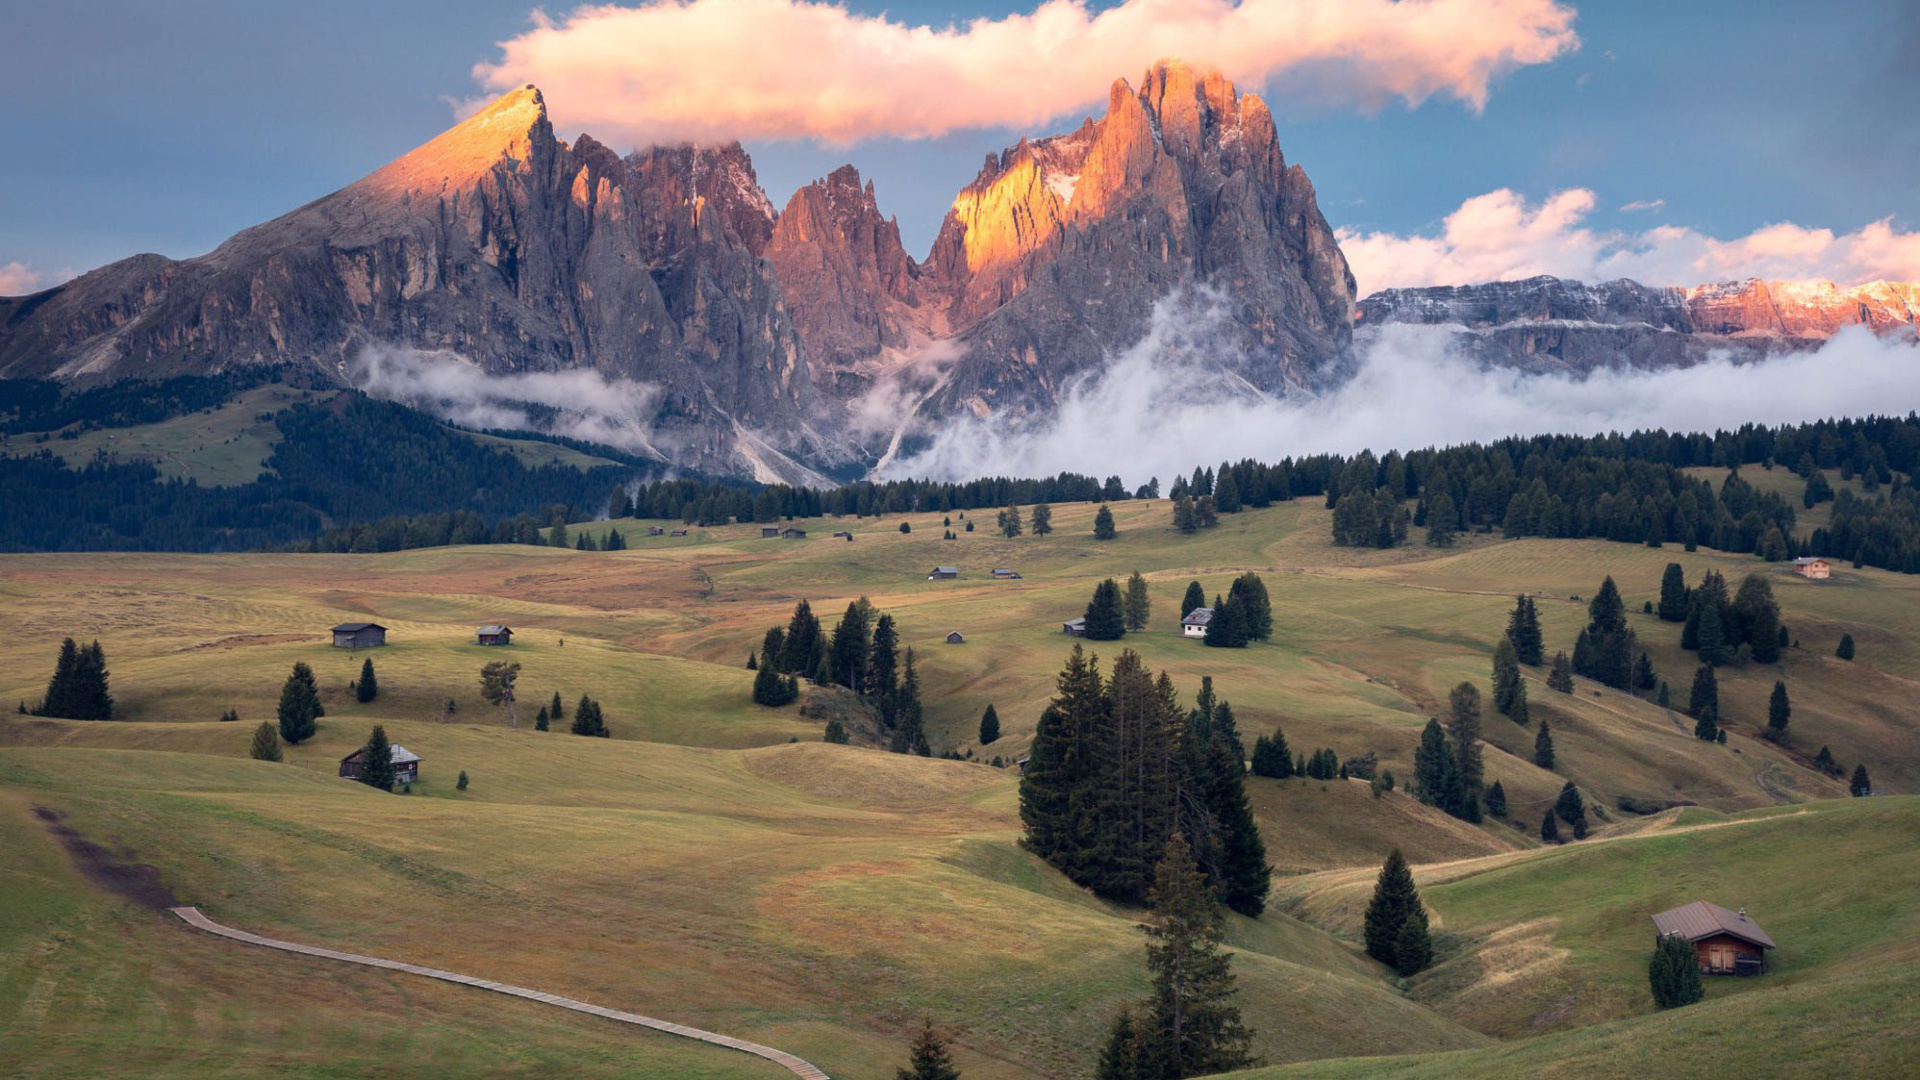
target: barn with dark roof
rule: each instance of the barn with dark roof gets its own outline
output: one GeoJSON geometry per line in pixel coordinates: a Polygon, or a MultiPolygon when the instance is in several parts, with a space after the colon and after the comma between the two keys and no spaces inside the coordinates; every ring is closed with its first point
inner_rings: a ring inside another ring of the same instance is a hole
{"type": "Polygon", "coordinates": [[[1699,959],[1701,973],[1707,975],[1755,975],[1767,972],[1766,953],[1778,946],[1742,908],[1735,912],[1701,900],[1651,916],[1656,929],[1656,944],[1665,937],[1678,935],[1693,943],[1699,959]]]}

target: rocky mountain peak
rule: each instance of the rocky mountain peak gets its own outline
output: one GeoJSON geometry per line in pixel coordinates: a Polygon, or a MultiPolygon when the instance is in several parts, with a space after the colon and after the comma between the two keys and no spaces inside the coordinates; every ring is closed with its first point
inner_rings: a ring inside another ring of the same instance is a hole
{"type": "Polygon", "coordinates": [[[472,186],[486,173],[506,162],[528,163],[553,148],[553,133],[543,96],[535,86],[528,84],[500,96],[443,133],[350,186],[349,191],[368,190],[388,194],[429,193],[472,186]]]}

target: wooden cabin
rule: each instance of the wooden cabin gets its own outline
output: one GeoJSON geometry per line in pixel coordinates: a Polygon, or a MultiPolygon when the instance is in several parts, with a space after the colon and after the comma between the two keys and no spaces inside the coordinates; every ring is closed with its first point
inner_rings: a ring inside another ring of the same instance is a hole
{"type": "Polygon", "coordinates": [[[794,540],[805,539],[808,533],[803,529],[790,527],[779,532],[779,537],[788,540],[794,540]]]}
{"type": "Polygon", "coordinates": [[[760,532],[761,538],[777,538],[780,534],[780,529],[776,526],[762,526],[760,532]]]}
{"type": "Polygon", "coordinates": [[[1181,628],[1184,637],[1193,638],[1204,638],[1213,616],[1214,612],[1211,607],[1200,607],[1192,610],[1182,619],[1181,628]]]}
{"type": "Polygon", "coordinates": [[[1062,622],[1062,632],[1069,636],[1082,637],[1086,632],[1086,619],[1082,617],[1062,622]]]}
{"type": "Polygon", "coordinates": [[[670,530],[669,537],[685,537],[690,533],[686,528],[670,530]]]}
{"type": "Polygon", "coordinates": [[[664,527],[656,526],[650,526],[648,529],[648,536],[664,536],[666,531],[664,527]]]}
{"type": "Polygon", "coordinates": [[[839,539],[842,538],[850,540],[852,539],[852,534],[848,531],[843,530],[839,531],[836,531],[831,534],[833,538],[839,539]]]}
{"type": "Polygon", "coordinates": [[[477,643],[486,646],[503,646],[510,645],[513,632],[509,627],[503,625],[489,624],[477,629],[477,643]]]}
{"type": "Polygon", "coordinates": [[[362,647],[377,647],[385,645],[386,628],[379,624],[367,622],[350,622],[337,625],[331,629],[333,647],[355,649],[362,647]]]}
{"type": "Polygon", "coordinates": [[[1816,557],[1800,557],[1793,560],[1791,564],[1795,572],[1806,578],[1817,580],[1824,580],[1831,577],[1831,564],[1827,559],[1816,557]]]}
{"type": "Polygon", "coordinates": [[[927,580],[939,580],[956,579],[960,576],[957,567],[936,567],[927,575],[927,580]]]}
{"type": "Polygon", "coordinates": [[[992,570],[992,577],[996,579],[1008,580],[1015,579],[1021,579],[1022,575],[1015,571],[1009,568],[996,568],[992,570]]]}
{"type": "Polygon", "coordinates": [[[952,645],[963,644],[965,640],[961,632],[956,630],[949,633],[945,639],[946,643],[952,645]]]}
{"type": "Polygon", "coordinates": [[[1701,900],[1651,916],[1656,929],[1656,947],[1661,939],[1673,935],[1683,936],[1695,946],[1702,975],[1758,975],[1768,971],[1766,952],[1778,946],[1742,908],[1735,912],[1701,900]]]}
{"type": "MultiPolygon", "coordinates": [[[[397,744],[390,744],[390,750],[396,784],[409,784],[417,781],[421,758],[397,744]]],[[[360,748],[342,759],[339,766],[339,777],[356,780],[360,779],[364,756],[364,748],[360,748]]]]}

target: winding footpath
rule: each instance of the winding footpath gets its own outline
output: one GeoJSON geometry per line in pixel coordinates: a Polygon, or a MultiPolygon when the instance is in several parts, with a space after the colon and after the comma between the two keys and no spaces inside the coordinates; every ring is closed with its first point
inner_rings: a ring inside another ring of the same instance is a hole
{"type": "Polygon", "coordinates": [[[646,1016],[609,1009],[568,998],[427,967],[277,940],[234,929],[213,921],[193,906],[176,906],[168,909],[192,927],[215,935],[250,944],[371,967],[400,971],[509,995],[730,1048],[774,1062],[804,1080],[831,1080],[825,1072],[800,1058],[774,1048],[646,1016]]]}

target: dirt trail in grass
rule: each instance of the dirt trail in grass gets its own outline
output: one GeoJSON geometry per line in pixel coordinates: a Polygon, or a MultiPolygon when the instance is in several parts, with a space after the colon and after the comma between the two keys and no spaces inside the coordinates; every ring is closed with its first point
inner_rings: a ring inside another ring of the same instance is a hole
{"type": "Polygon", "coordinates": [[[774,1048],[659,1019],[601,1007],[565,997],[432,968],[278,940],[227,927],[208,918],[194,906],[173,904],[169,898],[168,909],[194,928],[240,942],[354,964],[397,971],[488,990],[701,1041],[754,1055],[777,1064],[804,1080],[831,1080],[824,1071],[796,1056],[774,1048]]]}
{"type": "Polygon", "coordinates": [[[168,909],[178,902],[160,881],[158,870],[150,865],[129,861],[132,852],[115,853],[81,835],[65,822],[65,814],[53,808],[35,804],[31,811],[61,843],[83,876],[94,883],[141,906],[156,910],[168,909]]]}

